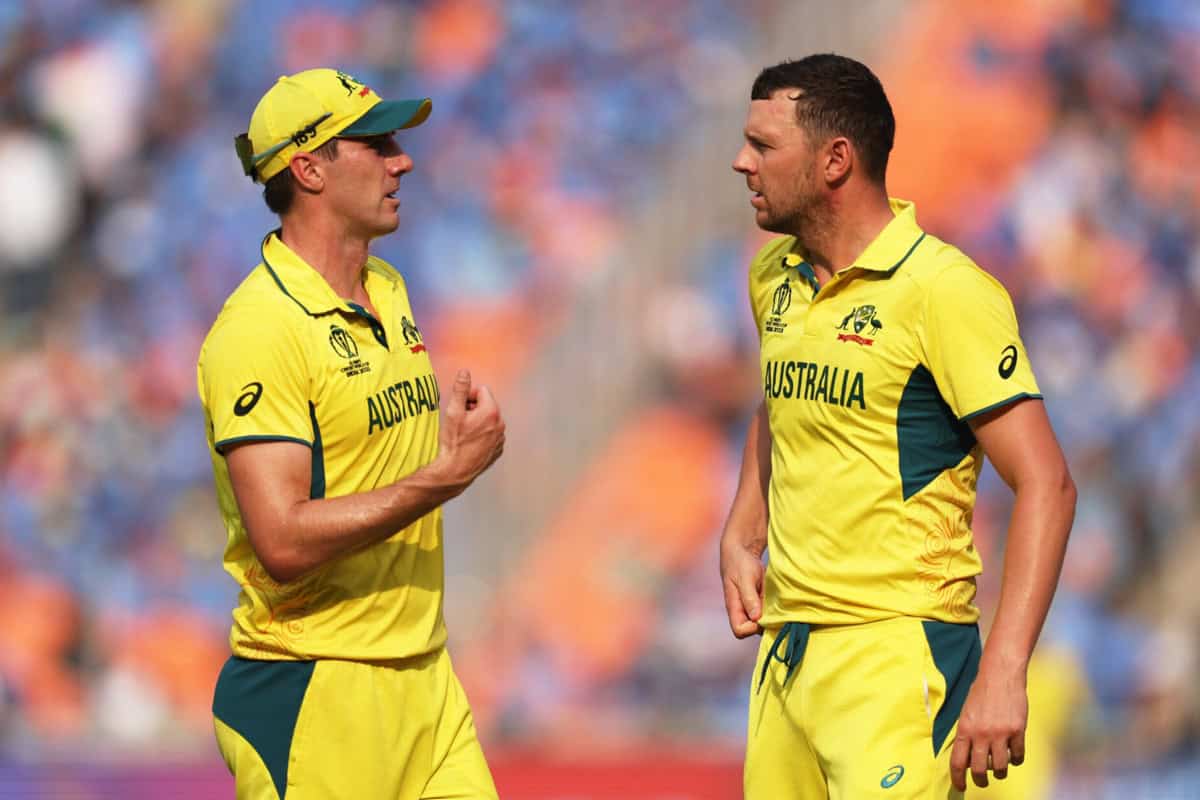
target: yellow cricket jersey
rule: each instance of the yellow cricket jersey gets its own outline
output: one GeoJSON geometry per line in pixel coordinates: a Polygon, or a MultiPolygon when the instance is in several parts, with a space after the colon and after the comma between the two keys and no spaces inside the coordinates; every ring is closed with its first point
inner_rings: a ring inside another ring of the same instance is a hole
{"type": "Polygon", "coordinates": [[[364,270],[364,286],[380,318],[338,296],[325,280],[280,240],[276,231],[263,240],[262,261],[228,299],[204,342],[199,358],[198,379],[220,508],[227,532],[224,566],[242,588],[230,631],[233,654],[248,658],[386,660],[431,653],[446,640],[442,611],[443,570],[442,519],[440,508],[381,542],[347,555],[282,586],[267,575],[250,545],[233,492],[223,449],[234,442],[291,440],[312,448],[311,498],[335,497],[370,490],[397,481],[431,461],[437,453],[439,389],[400,274],[382,260],[370,257],[364,270]]]}
{"type": "Polygon", "coordinates": [[[760,250],[749,269],[750,297],[760,336],[762,374],[772,440],[768,549],[763,625],[777,625],[790,621],[841,625],[904,616],[963,623],[976,622],[975,580],[982,563],[972,541],[971,520],[983,455],[966,420],[1022,398],[1041,397],[1005,289],[961,252],[918,228],[912,203],[892,199],[893,219],[851,266],[820,287],[794,236],[773,239],[760,250]]]}

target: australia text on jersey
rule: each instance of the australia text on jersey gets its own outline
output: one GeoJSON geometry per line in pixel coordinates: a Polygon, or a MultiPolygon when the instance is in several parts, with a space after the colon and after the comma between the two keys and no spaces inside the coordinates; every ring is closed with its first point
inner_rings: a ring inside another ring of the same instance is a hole
{"type": "Polygon", "coordinates": [[[811,362],[788,360],[768,360],[764,373],[764,390],[767,397],[821,401],[837,406],[848,407],[856,406],[862,410],[866,410],[865,399],[864,377],[862,372],[811,362]]]}
{"type": "Polygon", "coordinates": [[[410,417],[423,412],[436,412],[439,408],[440,395],[435,377],[432,373],[411,379],[401,380],[367,398],[367,410],[369,419],[368,436],[379,430],[392,427],[410,417]]]}

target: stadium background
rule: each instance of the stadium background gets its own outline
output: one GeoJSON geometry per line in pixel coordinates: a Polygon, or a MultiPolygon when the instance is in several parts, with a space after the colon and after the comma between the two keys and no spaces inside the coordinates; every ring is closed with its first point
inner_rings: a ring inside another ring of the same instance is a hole
{"type": "MultiPolygon", "coordinates": [[[[195,386],[194,356],[222,300],[257,260],[259,236],[273,225],[257,191],[240,173],[231,143],[261,93],[282,72],[337,64],[389,96],[432,95],[432,121],[402,137],[418,166],[402,187],[402,230],[377,248],[407,274],[422,330],[443,377],[462,364],[494,387],[510,423],[505,458],[446,512],[450,644],[505,798],[692,800],[737,797],[752,645],[728,636],[716,570],[716,541],[735,482],[741,433],[757,399],[756,340],[745,297],[745,265],[759,242],[743,181],[731,172],[753,76],[764,64],[827,49],[862,57],[881,75],[899,117],[890,191],[915,200],[925,228],[960,245],[1008,286],[1081,497],[1061,586],[1032,671],[1031,758],[993,798],[1198,798],[1200,562],[1200,240],[1200,7],[1186,0],[1032,0],[1025,2],[593,0],[577,1],[8,0],[0,8],[0,796],[91,799],[232,797],[231,782],[215,752],[208,709],[236,588],[219,566],[222,543],[195,386]]],[[[982,483],[975,531],[988,569],[979,589],[985,613],[995,606],[1010,494],[990,470],[982,483]]]]}

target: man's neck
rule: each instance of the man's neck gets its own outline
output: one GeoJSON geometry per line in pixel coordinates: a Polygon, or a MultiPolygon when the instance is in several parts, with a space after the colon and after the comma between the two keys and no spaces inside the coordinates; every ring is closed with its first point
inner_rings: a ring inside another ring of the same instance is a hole
{"type": "Polygon", "coordinates": [[[316,271],[322,275],[339,297],[364,304],[367,299],[362,281],[362,271],[368,256],[368,241],[348,236],[344,228],[339,229],[322,218],[309,218],[303,219],[289,218],[282,223],[281,240],[316,271]]]}
{"type": "Polygon", "coordinates": [[[894,217],[885,194],[876,190],[856,197],[834,197],[827,208],[825,218],[810,226],[812,229],[799,238],[808,260],[821,284],[827,283],[840,271],[853,265],[855,261],[876,238],[894,217]]]}

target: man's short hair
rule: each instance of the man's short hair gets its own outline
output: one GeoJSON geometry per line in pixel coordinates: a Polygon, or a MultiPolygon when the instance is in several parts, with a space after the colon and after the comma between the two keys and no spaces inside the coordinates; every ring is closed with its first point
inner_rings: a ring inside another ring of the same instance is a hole
{"type": "Polygon", "coordinates": [[[819,143],[835,136],[845,136],[851,141],[863,162],[867,176],[880,185],[884,182],[889,154],[894,144],[895,121],[892,109],[879,79],[863,64],[853,59],[835,54],[815,54],[796,61],[789,60],[761,70],[752,87],[751,100],[765,100],[780,89],[797,89],[796,116],[799,125],[819,143]]]}
{"type": "MultiPolygon", "coordinates": [[[[263,191],[263,197],[269,209],[277,215],[282,216],[291,208],[297,189],[295,179],[289,167],[285,168],[266,181],[263,191]]],[[[333,138],[311,152],[328,161],[336,160],[338,154],[337,139],[333,138]]]]}

